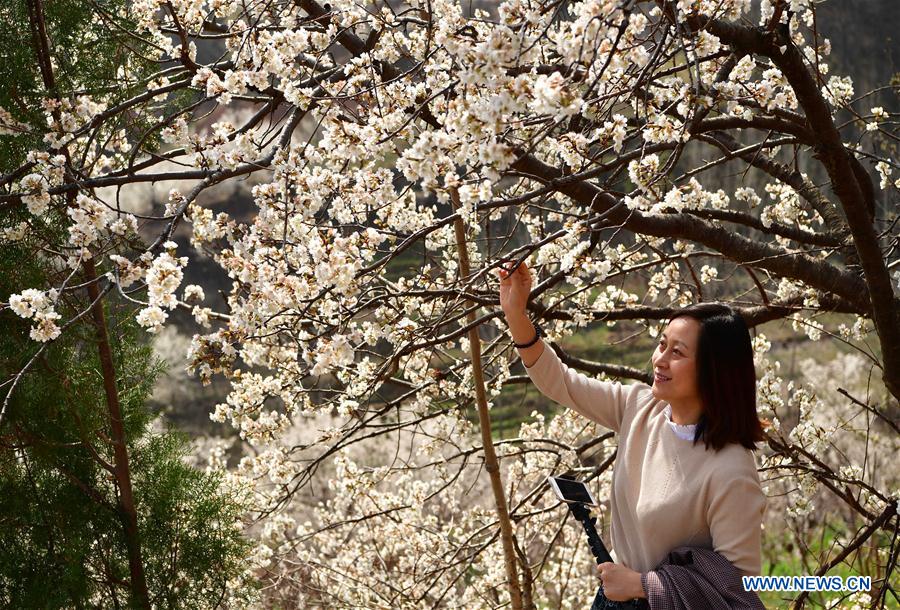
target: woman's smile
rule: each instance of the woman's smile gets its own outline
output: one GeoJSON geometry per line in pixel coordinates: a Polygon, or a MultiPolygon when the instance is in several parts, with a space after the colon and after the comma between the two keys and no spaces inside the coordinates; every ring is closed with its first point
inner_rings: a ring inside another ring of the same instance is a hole
{"type": "Polygon", "coordinates": [[[670,321],[660,336],[651,360],[653,375],[652,390],[657,399],[664,400],[672,406],[674,420],[680,422],[694,422],[700,417],[702,411],[697,383],[696,357],[700,326],[698,321],[689,317],[679,317],[670,321]]]}

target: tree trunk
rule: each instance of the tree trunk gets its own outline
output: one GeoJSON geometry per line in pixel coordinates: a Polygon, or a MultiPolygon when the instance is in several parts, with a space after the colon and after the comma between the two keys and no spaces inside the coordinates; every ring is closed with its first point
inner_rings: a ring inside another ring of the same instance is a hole
{"type": "MultiPolygon", "coordinates": [[[[514,535],[507,505],[498,461],[494,448],[491,433],[491,423],[487,403],[481,356],[481,346],[477,326],[473,326],[468,334],[480,428],[485,457],[485,468],[489,474],[500,525],[511,604],[512,610],[522,610],[522,595],[516,565],[517,558],[513,539],[514,535]]],[[[459,216],[453,221],[459,256],[459,270],[460,278],[469,277],[470,269],[463,220],[459,216]]],[[[455,212],[459,210],[458,194],[455,188],[450,188],[451,198],[455,212]]],[[[476,319],[475,307],[471,307],[467,315],[467,323],[472,324],[476,319]]],[[[468,307],[475,305],[471,302],[468,307]]]]}
{"type": "Polygon", "coordinates": [[[96,280],[96,271],[92,258],[84,262],[85,275],[88,283],[87,290],[92,303],[91,313],[97,332],[97,341],[110,424],[112,442],[114,450],[114,474],[118,490],[118,508],[123,527],[128,552],[131,592],[135,606],[150,610],[149,595],[142,560],[136,510],[131,483],[129,461],[122,415],[117,390],[115,373],[103,306],[96,280]]]}

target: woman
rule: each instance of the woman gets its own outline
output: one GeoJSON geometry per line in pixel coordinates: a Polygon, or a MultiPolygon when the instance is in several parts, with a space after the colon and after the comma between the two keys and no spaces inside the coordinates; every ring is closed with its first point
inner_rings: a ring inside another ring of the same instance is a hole
{"type": "Polygon", "coordinates": [[[675,547],[700,547],[721,553],[742,575],[759,575],[761,570],[761,527],[766,501],[760,485],[752,449],[765,437],[755,407],[755,374],[751,342],[746,323],[726,305],[703,303],[679,310],[669,319],[651,359],[654,373],[653,384],[605,382],[580,374],[562,363],[554,350],[544,345],[525,311],[532,284],[531,272],[523,261],[512,273],[509,264],[500,269],[500,302],[528,376],[543,394],[618,433],[618,450],[613,472],[610,500],[612,552],[617,562],[597,566],[606,596],[613,601],[647,597],[648,581],[657,582],[652,571],[675,547]]]}

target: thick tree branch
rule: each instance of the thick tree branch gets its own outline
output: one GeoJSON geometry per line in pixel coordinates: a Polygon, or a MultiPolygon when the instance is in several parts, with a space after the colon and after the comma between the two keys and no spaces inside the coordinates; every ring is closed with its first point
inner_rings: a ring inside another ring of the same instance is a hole
{"type": "Polygon", "coordinates": [[[889,391],[900,400],[900,300],[894,296],[890,278],[870,215],[866,192],[871,191],[860,183],[868,177],[855,169],[853,160],[845,147],[832,117],[832,111],[822,94],[816,80],[807,68],[805,58],[792,41],[786,28],[777,28],[768,32],[762,29],[697,15],[686,18],[688,24],[693,31],[706,30],[734,48],[768,57],[781,71],[791,86],[805,114],[809,127],[816,135],[815,153],[828,173],[833,188],[841,204],[858,254],[868,290],[861,291],[862,297],[871,302],[869,306],[883,352],[884,366],[884,381],[889,391]]]}
{"type": "Polygon", "coordinates": [[[700,140],[712,144],[728,154],[735,154],[749,164],[762,170],[773,177],[790,186],[805,200],[810,204],[824,221],[836,245],[843,241],[849,234],[848,228],[842,217],[828,200],[821,193],[810,180],[806,179],[796,170],[792,170],[784,165],[775,161],[763,152],[746,150],[729,134],[722,132],[716,132],[699,136],[700,140]]]}
{"type": "MultiPolygon", "coordinates": [[[[859,312],[869,312],[871,305],[865,295],[865,284],[859,277],[822,261],[801,253],[793,253],[765,244],[756,242],[738,234],[713,225],[688,214],[645,215],[636,210],[620,209],[613,210],[610,220],[635,233],[671,238],[689,239],[713,248],[732,260],[770,270],[783,276],[800,280],[825,292],[837,294],[856,306],[859,312]]],[[[587,182],[561,186],[556,189],[597,213],[609,210],[618,203],[614,196],[587,182]]],[[[513,167],[531,176],[534,180],[551,183],[564,177],[563,172],[527,155],[515,162],[513,167]]]]}

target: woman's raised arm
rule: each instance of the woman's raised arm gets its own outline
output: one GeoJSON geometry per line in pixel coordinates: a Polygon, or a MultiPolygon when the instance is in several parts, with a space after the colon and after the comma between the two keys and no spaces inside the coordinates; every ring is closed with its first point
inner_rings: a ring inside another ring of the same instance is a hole
{"type": "MultiPolygon", "coordinates": [[[[563,363],[551,348],[539,340],[531,346],[518,349],[528,375],[538,389],[549,398],[614,431],[619,431],[629,393],[636,390],[638,386],[597,380],[574,370],[563,363]]],[[[526,305],[532,285],[531,272],[523,261],[511,275],[505,267],[500,269],[500,301],[515,344],[529,344],[535,337],[535,329],[526,312],[526,305]]]]}

